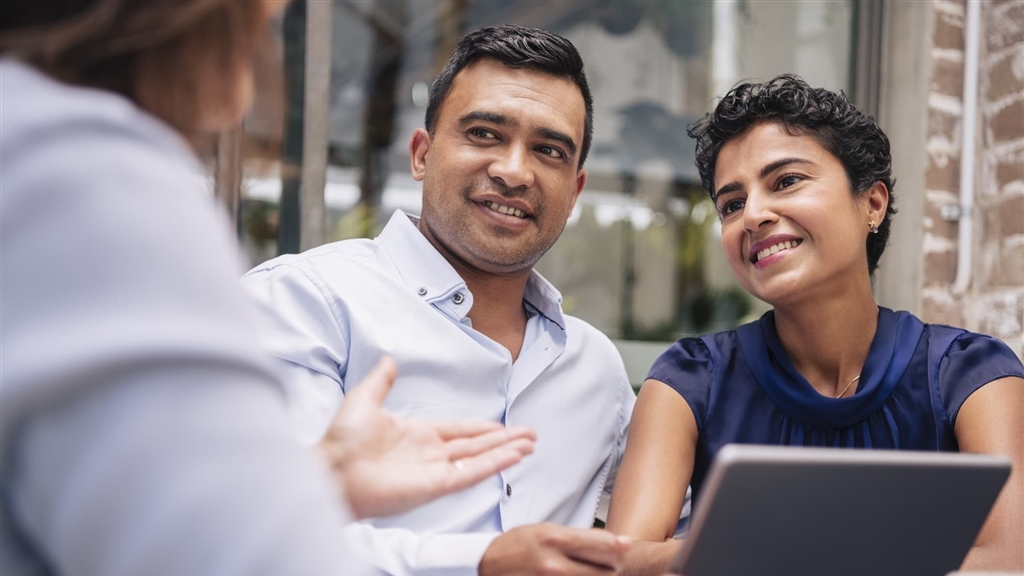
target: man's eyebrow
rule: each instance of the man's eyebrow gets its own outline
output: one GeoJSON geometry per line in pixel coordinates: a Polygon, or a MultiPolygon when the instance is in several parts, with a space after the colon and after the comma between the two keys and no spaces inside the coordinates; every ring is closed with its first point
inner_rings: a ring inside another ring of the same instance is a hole
{"type": "Polygon", "coordinates": [[[543,138],[556,141],[563,144],[568,150],[570,157],[575,157],[577,150],[577,145],[571,137],[559,131],[547,128],[541,128],[537,130],[537,134],[543,138]]]}
{"type": "Polygon", "coordinates": [[[481,121],[501,126],[509,126],[513,124],[513,121],[504,115],[492,112],[482,111],[472,111],[462,116],[459,120],[459,125],[465,125],[477,121],[481,121]]]}
{"type": "MultiPolygon", "coordinates": [[[[759,177],[763,179],[780,168],[792,164],[809,164],[814,165],[814,163],[807,159],[792,157],[794,158],[785,158],[769,163],[760,170],[759,177]]],[[[717,199],[720,195],[742,190],[742,186],[737,182],[732,182],[721,187],[714,193],[713,199],[717,199]]]]}
{"type": "MultiPolygon", "coordinates": [[[[485,111],[472,111],[459,118],[459,124],[463,126],[476,121],[480,121],[485,122],[499,126],[514,126],[516,121],[504,115],[498,113],[485,111]]],[[[573,139],[568,135],[562,132],[548,128],[537,128],[536,133],[539,137],[561,143],[568,149],[568,157],[575,157],[578,149],[577,145],[573,139]]]]}

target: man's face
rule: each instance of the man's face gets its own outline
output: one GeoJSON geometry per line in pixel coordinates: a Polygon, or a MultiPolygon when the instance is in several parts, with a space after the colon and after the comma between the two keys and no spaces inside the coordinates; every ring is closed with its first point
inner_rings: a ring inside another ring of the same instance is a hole
{"type": "Polygon", "coordinates": [[[412,175],[423,183],[423,206],[419,228],[454,266],[491,275],[516,274],[530,269],[558,238],[585,183],[586,172],[577,168],[584,131],[585,109],[582,93],[573,82],[533,70],[508,68],[493,59],[482,59],[464,68],[455,79],[440,110],[433,136],[418,128],[410,142],[412,175]]]}

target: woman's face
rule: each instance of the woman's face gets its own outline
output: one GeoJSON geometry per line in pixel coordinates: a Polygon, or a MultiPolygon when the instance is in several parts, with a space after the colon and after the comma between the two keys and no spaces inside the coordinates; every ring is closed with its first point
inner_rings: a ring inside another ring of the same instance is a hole
{"type": "Polygon", "coordinates": [[[810,136],[789,134],[778,123],[761,123],[727,142],[720,151],[715,168],[716,205],[722,224],[722,247],[737,279],[751,294],[772,305],[805,302],[816,296],[835,297],[854,287],[870,287],[865,244],[870,222],[880,224],[889,198],[884,184],[878,183],[864,194],[854,196],[842,163],[810,136]]]}
{"type": "MultiPolygon", "coordinates": [[[[199,127],[206,132],[215,132],[234,128],[240,124],[253,102],[255,85],[254,76],[254,58],[250,57],[247,61],[240,63],[228,87],[230,91],[224,105],[216,108],[210,106],[205,112],[199,127]]],[[[266,22],[270,22],[279,15],[288,4],[290,0],[259,0],[259,6],[266,22]]],[[[265,42],[270,40],[270,34],[265,34],[261,40],[265,42]]]]}

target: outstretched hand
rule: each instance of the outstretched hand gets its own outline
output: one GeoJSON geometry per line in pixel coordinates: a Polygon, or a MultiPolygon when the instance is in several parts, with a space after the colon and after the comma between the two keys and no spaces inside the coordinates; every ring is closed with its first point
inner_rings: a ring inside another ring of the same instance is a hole
{"type": "Polygon", "coordinates": [[[329,463],[354,513],[360,518],[386,516],[403,512],[441,496],[467,488],[518,462],[533,451],[534,431],[525,427],[507,428],[496,422],[480,421],[431,422],[387,414],[381,407],[394,381],[398,369],[391,358],[383,357],[365,379],[349,393],[319,446],[329,463]]]}

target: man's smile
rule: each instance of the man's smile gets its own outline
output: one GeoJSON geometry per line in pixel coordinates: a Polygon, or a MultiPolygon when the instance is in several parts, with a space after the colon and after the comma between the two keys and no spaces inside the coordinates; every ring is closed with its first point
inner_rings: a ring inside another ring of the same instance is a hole
{"type": "Polygon", "coordinates": [[[502,214],[511,215],[520,218],[527,218],[526,213],[517,208],[491,201],[482,201],[480,204],[494,211],[502,214]]]}

